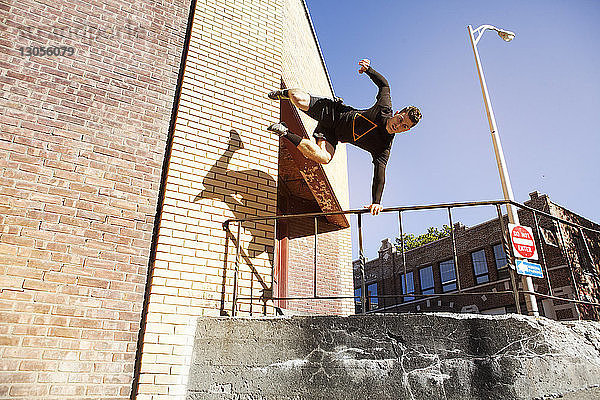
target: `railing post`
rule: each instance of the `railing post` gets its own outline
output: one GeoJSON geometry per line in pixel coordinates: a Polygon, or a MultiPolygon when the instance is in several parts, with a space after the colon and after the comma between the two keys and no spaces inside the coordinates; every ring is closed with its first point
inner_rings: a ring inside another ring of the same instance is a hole
{"type": "MultiPolygon", "coordinates": [[[[273,261],[271,264],[271,277],[270,296],[274,311],[276,314],[276,307],[275,302],[273,299],[275,296],[275,274],[276,268],[275,266],[279,264],[279,251],[278,249],[279,245],[277,237],[278,234],[277,229],[278,221],[277,219],[273,221],[274,223],[274,238],[273,257],[273,261]]],[[[263,315],[267,316],[267,303],[268,299],[265,293],[263,297],[263,315]]]]}
{"type": "MultiPolygon", "coordinates": [[[[377,308],[385,308],[386,306],[386,297],[380,297],[380,292],[382,295],[388,292],[386,292],[386,288],[385,281],[386,283],[385,274],[385,267],[383,262],[379,262],[380,269],[379,267],[380,278],[378,279],[377,290],[377,302],[378,300],[377,308]]],[[[393,253],[391,255],[393,258],[393,253]]]]}
{"type": "Polygon", "coordinates": [[[365,270],[365,262],[363,250],[362,225],[362,214],[359,213],[357,217],[358,217],[358,228],[359,250],[359,258],[361,281],[361,314],[366,314],[366,293],[365,270]]]}
{"type": "MultiPolygon", "coordinates": [[[[581,300],[579,294],[579,287],[576,280],[574,273],[573,267],[569,256],[567,248],[565,244],[564,237],[561,228],[559,220],[557,224],[555,220],[555,223],[560,236],[561,243],[570,273],[571,279],[573,283],[573,287],[575,292],[575,297],[577,301],[581,300]]],[[[577,305],[575,305],[575,310],[577,314],[577,318],[581,320],[579,309],[577,305]]]]}
{"type": "MultiPolygon", "coordinates": [[[[583,242],[586,249],[586,252],[589,259],[592,264],[593,264],[593,258],[588,245],[587,242],[584,232],[581,226],[579,228],[579,232],[581,236],[583,242]]],[[[583,269],[583,264],[582,267],[583,269]]]]}
{"type": "Polygon", "coordinates": [[[503,219],[501,208],[500,204],[496,204],[497,212],[501,228],[501,239],[503,247],[507,261],[507,267],[509,272],[513,294],[514,299],[517,313],[521,315],[521,310],[518,290],[516,278],[515,276],[516,272],[513,268],[512,264],[515,258],[512,250],[512,246],[508,244],[508,231],[503,219]]]}
{"type": "Polygon", "coordinates": [[[235,261],[234,280],[233,297],[232,312],[232,316],[236,316],[237,307],[238,287],[239,260],[240,250],[240,242],[241,226],[241,222],[238,222],[237,236],[236,243],[236,256],[235,261]]]}
{"type": "MultiPolygon", "coordinates": [[[[404,286],[402,292],[403,296],[402,297],[402,302],[405,302],[405,298],[408,291],[407,280],[407,274],[406,261],[404,241],[403,232],[402,211],[398,211],[399,229],[400,238],[401,244],[401,248],[403,268],[403,278],[404,286]]],[[[413,283],[414,281],[414,275],[413,277],[413,283]]]]}
{"type": "Polygon", "coordinates": [[[458,265],[458,259],[457,255],[455,237],[454,232],[454,228],[451,211],[451,207],[447,207],[449,219],[451,238],[452,245],[453,257],[455,272],[457,284],[457,289],[459,293],[462,292],[460,280],[460,277],[458,265]]]}
{"type": "Polygon", "coordinates": [[[547,286],[548,284],[549,295],[553,296],[552,289],[550,279],[546,262],[545,258],[545,254],[543,248],[543,238],[540,227],[538,222],[537,213],[533,210],[534,223],[535,229],[538,235],[540,247],[540,253],[542,260],[541,259],[546,278],[547,286]]]}
{"type": "Polygon", "coordinates": [[[313,293],[315,298],[318,298],[317,291],[317,246],[318,224],[318,217],[315,216],[314,219],[314,274],[313,281],[314,279],[313,293]]]}
{"type": "Polygon", "coordinates": [[[398,295],[399,291],[398,284],[398,280],[396,272],[396,259],[394,251],[392,254],[392,272],[393,286],[393,290],[396,295],[394,299],[395,299],[395,304],[399,304],[399,299],[398,295]]]}

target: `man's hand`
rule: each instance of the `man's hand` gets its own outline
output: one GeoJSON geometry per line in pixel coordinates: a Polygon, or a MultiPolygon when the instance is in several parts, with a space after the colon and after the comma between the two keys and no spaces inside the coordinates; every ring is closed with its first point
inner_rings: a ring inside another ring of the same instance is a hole
{"type": "Polygon", "coordinates": [[[369,68],[370,64],[370,60],[368,59],[364,59],[360,61],[359,60],[360,69],[357,71],[362,74],[364,72],[369,68]]]}
{"type": "Polygon", "coordinates": [[[373,204],[364,207],[369,209],[371,214],[373,215],[377,215],[382,211],[383,207],[382,205],[378,204],[373,204]]]}

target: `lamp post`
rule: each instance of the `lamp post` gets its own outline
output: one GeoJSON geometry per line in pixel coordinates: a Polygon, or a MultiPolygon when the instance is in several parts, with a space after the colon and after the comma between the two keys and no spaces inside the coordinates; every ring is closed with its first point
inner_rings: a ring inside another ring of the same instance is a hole
{"type": "MultiPolygon", "coordinates": [[[[485,31],[490,30],[496,31],[501,38],[507,42],[511,41],[515,36],[515,33],[497,28],[491,25],[482,25],[473,30],[470,24],[468,30],[474,54],[486,110],[495,154],[504,196],[505,200],[514,201],[514,197],[498,132],[497,127],[488,92],[479,55],[477,49],[477,44],[485,31]]],[[[536,299],[534,295],[530,294],[525,294],[525,298],[529,315],[535,316],[539,315],[536,299]]],[[[507,211],[509,222],[513,224],[520,224],[516,210],[509,204],[507,204],[507,211]]],[[[533,283],[531,277],[526,276],[522,276],[521,280],[524,288],[529,292],[534,292],[533,283]]]]}

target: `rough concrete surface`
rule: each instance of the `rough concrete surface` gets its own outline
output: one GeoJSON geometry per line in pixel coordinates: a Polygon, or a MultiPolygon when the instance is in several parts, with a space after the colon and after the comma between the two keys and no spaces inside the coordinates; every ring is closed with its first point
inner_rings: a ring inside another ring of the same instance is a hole
{"type": "Polygon", "coordinates": [[[498,316],[441,314],[381,314],[364,316],[307,316],[272,318],[204,318],[198,322],[187,396],[188,400],[211,399],[243,400],[274,399],[288,400],[297,399],[428,399],[587,399],[600,398],[600,323],[586,321],[561,323],[546,319],[513,315],[498,316]]]}
{"type": "Polygon", "coordinates": [[[550,400],[554,399],[569,400],[595,400],[600,399],[600,387],[597,386],[586,389],[573,391],[573,392],[562,393],[539,397],[539,400],[550,400]]]}

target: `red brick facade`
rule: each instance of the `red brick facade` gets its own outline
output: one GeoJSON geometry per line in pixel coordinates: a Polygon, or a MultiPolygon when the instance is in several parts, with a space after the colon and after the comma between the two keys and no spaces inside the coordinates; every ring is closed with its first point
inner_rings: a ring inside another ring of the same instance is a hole
{"type": "MultiPolygon", "coordinates": [[[[232,308],[234,243],[221,226],[226,219],[276,214],[278,198],[280,142],[264,128],[281,117],[280,104],[267,99],[264,94],[285,82],[324,94],[331,88],[304,2],[299,0],[126,2],[118,0],[83,1],[75,0],[39,1],[11,0],[0,3],[0,128],[0,398],[54,399],[75,398],[126,399],[134,388],[138,399],[184,399],[196,318],[217,315],[232,308]],[[189,28],[189,47],[184,45],[189,28]]],[[[272,221],[245,224],[241,232],[242,259],[238,284],[240,296],[269,294],[274,277],[275,225],[272,221]]],[[[347,296],[352,288],[349,230],[337,225],[322,237],[323,285],[347,296]]],[[[336,208],[348,206],[344,147],[340,146],[333,166],[317,170],[330,191],[323,198],[336,208]]],[[[338,301],[305,310],[323,313],[350,313],[351,302],[338,301]]],[[[240,301],[237,311],[248,315],[253,309],[262,312],[263,301],[240,301]]],[[[302,277],[292,267],[289,271],[291,296],[302,277]]],[[[299,254],[295,249],[306,237],[289,237],[291,258],[299,254]]],[[[310,133],[312,121],[299,117],[304,130],[310,133]]]]}
{"type": "Polygon", "coordinates": [[[159,3],[151,1],[132,2],[111,0],[92,2],[69,0],[43,1],[11,0],[0,3],[1,56],[0,67],[0,398],[128,398],[130,391],[163,160],[190,3],[186,0],[159,3]],[[67,46],[75,50],[73,55],[27,56],[27,47],[67,46]]]}

